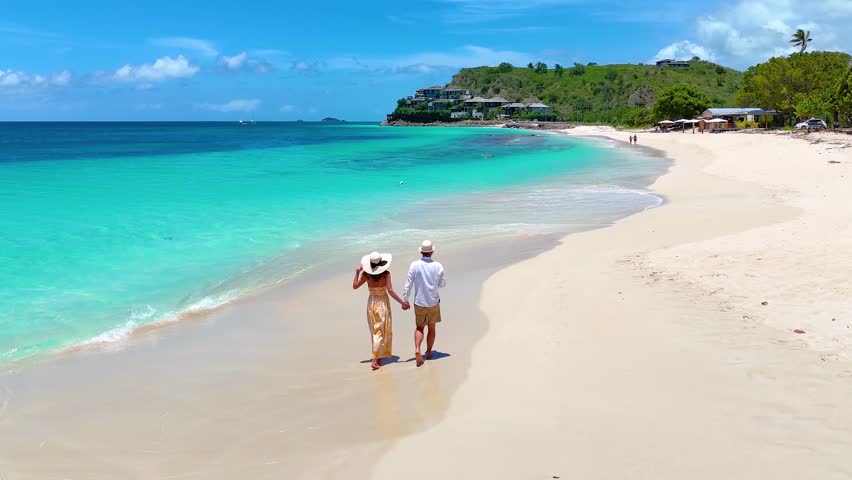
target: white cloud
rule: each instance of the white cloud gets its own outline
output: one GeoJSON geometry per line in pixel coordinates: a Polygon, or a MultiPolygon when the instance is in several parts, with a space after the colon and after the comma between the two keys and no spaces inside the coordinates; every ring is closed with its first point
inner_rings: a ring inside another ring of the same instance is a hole
{"type": "Polygon", "coordinates": [[[241,69],[246,63],[248,56],[248,54],[244,51],[234,56],[227,56],[223,55],[219,57],[219,62],[225,69],[233,71],[241,69]]]}
{"type": "Polygon", "coordinates": [[[219,54],[218,52],[208,41],[200,39],[188,37],[164,37],[162,38],[155,38],[151,40],[153,44],[166,47],[192,50],[204,56],[213,57],[219,54]]]}
{"type": "Polygon", "coordinates": [[[472,45],[467,45],[453,51],[431,52],[423,52],[405,56],[386,58],[362,58],[354,56],[346,57],[340,57],[329,60],[328,64],[330,68],[370,71],[391,71],[401,73],[430,73],[442,70],[453,70],[464,67],[495,66],[502,62],[508,62],[517,66],[525,65],[529,62],[541,61],[552,63],[546,55],[506,50],[495,50],[484,47],[472,45]]]}
{"type": "Polygon", "coordinates": [[[31,93],[51,87],[64,87],[69,85],[72,79],[72,75],[70,71],[66,70],[53,74],[48,77],[40,74],[33,74],[21,71],[14,71],[10,69],[0,69],[0,90],[4,93],[24,94],[31,93]]]}
{"type": "Polygon", "coordinates": [[[678,59],[687,60],[697,56],[704,60],[715,61],[714,55],[702,46],[695,44],[687,40],[674,43],[660,50],[648,63],[652,63],[658,60],[667,59],[678,59]]]}
{"type": "Polygon", "coordinates": [[[256,110],[260,106],[261,102],[259,99],[235,99],[223,104],[203,104],[197,105],[197,107],[208,110],[220,112],[248,112],[256,110]]]}
{"type": "Polygon", "coordinates": [[[253,50],[249,52],[252,56],[265,57],[278,56],[289,55],[289,51],[278,49],[259,49],[257,50],[253,50]]]}
{"type": "Polygon", "coordinates": [[[51,84],[58,86],[67,86],[71,81],[72,76],[71,72],[67,70],[63,70],[62,72],[56,73],[52,75],[50,80],[51,84]]]}
{"type": "Polygon", "coordinates": [[[388,15],[385,17],[389,22],[404,25],[412,25],[416,24],[415,17],[404,16],[392,15],[388,15]]]}
{"type": "Polygon", "coordinates": [[[244,70],[248,70],[257,73],[268,73],[274,69],[270,63],[262,59],[251,56],[244,51],[236,55],[232,56],[221,55],[219,58],[218,64],[225,70],[233,72],[244,70]]]}
{"type": "Polygon", "coordinates": [[[60,37],[59,34],[52,32],[34,29],[24,26],[5,23],[0,23],[0,33],[5,33],[14,35],[19,37],[23,36],[42,37],[40,38],[54,39],[60,37]]]}
{"type": "Polygon", "coordinates": [[[152,64],[143,64],[135,66],[127,64],[120,68],[112,75],[112,79],[121,82],[134,82],[138,81],[151,82],[161,81],[173,78],[189,78],[195,75],[199,71],[199,67],[190,63],[183,55],[179,55],[175,58],[167,56],[159,58],[152,64]]]}
{"type": "Polygon", "coordinates": [[[295,105],[282,105],[279,109],[280,112],[284,112],[286,113],[293,112],[297,109],[295,105]]]}
{"type": "Polygon", "coordinates": [[[15,87],[19,85],[25,81],[25,78],[27,78],[23,72],[16,72],[9,70],[4,71],[0,71],[0,87],[15,87]]]}
{"type": "Polygon", "coordinates": [[[316,66],[310,63],[303,61],[296,61],[292,63],[292,68],[297,71],[302,72],[309,72],[315,70],[316,66]]]}
{"type": "Polygon", "coordinates": [[[443,18],[446,23],[474,23],[489,22],[522,16],[531,13],[535,10],[545,8],[552,12],[554,8],[565,7],[582,3],[587,3],[587,0],[439,0],[449,6],[449,9],[441,9],[444,11],[443,18]]]}
{"type": "Polygon", "coordinates": [[[764,61],[773,56],[787,55],[795,50],[788,42],[797,28],[810,30],[813,41],[810,46],[810,50],[833,50],[852,51],[852,37],[848,34],[852,16],[852,0],[827,0],[808,3],[804,9],[801,2],[790,0],[738,0],[731,4],[723,4],[715,12],[696,18],[693,30],[694,38],[673,43],[661,50],[683,54],[687,45],[693,52],[703,48],[705,55],[697,55],[703,58],[715,58],[720,63],[742,68],[764,61]]]}

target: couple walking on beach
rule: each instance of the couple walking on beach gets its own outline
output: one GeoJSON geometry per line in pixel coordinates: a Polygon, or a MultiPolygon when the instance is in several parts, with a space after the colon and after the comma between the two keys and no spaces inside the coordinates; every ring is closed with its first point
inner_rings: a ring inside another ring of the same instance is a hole
{"type": "Polygon", "coordinates": [[[392,259],[392,254],[374,252],[363,257],[355,273],[352,286],[356,290],[366,283],[370,292],[367,311],[368,324],[372,339],[372,358],[371,369],[376,370],[381,367],[381,359],[391,357],[392,345],[392,317],[389,297],[393,297],[405,310],[412,308],[408,301],[413,288],[415,295],[414,301],[415,321],[415,359],[418,367],[424,363],[421,347],[425,332],[427,347],[424,358],[431,359],[436,335],[436,323],[441,322],[440,299],[438,289],[447,285],[443,266],[432,258],[435,248],[431,241],[425,239],[420,246],[421,259],[411,262],[401,299],[394,290],[389,269],[392,259]]]}

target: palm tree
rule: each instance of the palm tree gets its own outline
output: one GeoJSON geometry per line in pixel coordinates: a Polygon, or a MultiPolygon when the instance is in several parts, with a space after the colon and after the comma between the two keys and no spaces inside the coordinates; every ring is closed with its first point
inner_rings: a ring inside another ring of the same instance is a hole
{"type": "Polygon", "coordinates": [[[808,30],[807,32],[799,28],[793,35],[791,40],[789,42],[795,46],[800,48],[800,53],[805,51],[808,45],[812,40],[810,37],[810,33],[808,30]]]}

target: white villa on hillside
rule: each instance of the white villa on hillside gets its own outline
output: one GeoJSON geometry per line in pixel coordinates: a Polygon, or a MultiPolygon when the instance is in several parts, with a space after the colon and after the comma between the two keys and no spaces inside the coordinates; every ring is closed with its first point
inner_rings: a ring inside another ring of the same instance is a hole
{"type": "Polygon", "coordinates": [[[405,103],[408,107],[415,108],[425,104],[429,111],[436,111],[453,110],[450,117],[454,119],[467,118],[482,119],[487,115],[494,111],[498,112],[499,116],[504,117],[527,111],[545,114],[551,113],[550,107],[540,102],[528,103],[512,102],[499,96],[488,98],[477,96],[472,97],[467,89],[452,87],[431,86],[416,90],[415,95],[406,98],[405,103]],[[457,108],[458,104],[462,104],[462,111],[457,108]]]}

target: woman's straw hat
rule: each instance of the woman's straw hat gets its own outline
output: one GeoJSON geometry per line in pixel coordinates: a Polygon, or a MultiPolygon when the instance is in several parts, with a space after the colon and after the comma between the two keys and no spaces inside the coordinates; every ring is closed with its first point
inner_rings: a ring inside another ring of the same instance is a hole
{"type": "Polygon", "coordinates": [[[365,273],[373,275],[377,275],[387,271],[392,261],[392,254],[373,252],[371,254],[363,256],[361,260],[361,264],[365,273]]]}

